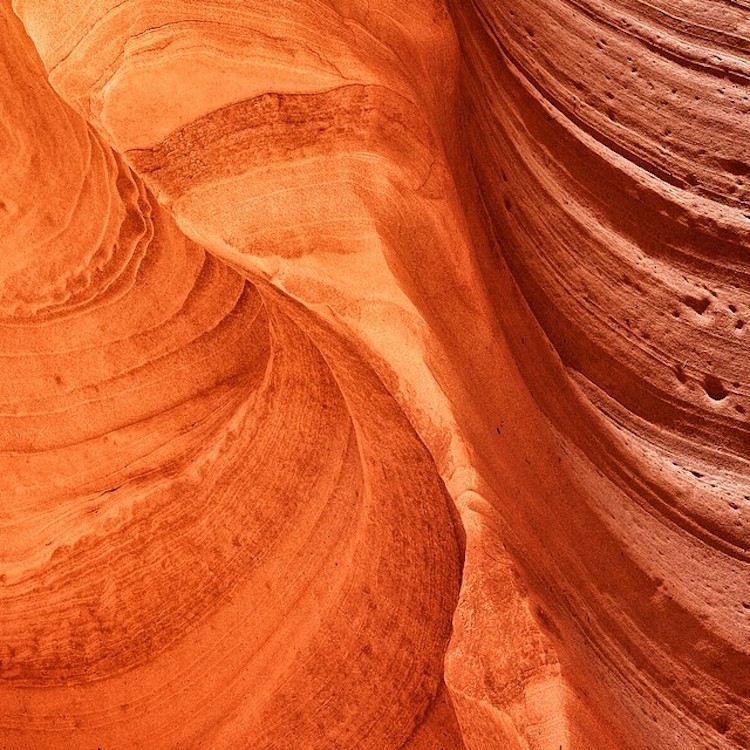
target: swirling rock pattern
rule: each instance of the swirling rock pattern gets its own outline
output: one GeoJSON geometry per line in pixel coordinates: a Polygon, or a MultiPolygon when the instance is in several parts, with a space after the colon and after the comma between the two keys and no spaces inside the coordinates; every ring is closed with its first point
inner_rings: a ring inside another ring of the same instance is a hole
{"type": "Polygon", "coordinates": [[[0,356],[7,366],[0,380],[0,737],[8,748],[592,748],[743,748],[750,740],[750,431],[747,420],[750,211],[750,37],[749,8],[737,1],[543,0],[279,1],[91,0],[2,0],[0,50],[3,174],[0,178],[0,356]]]}

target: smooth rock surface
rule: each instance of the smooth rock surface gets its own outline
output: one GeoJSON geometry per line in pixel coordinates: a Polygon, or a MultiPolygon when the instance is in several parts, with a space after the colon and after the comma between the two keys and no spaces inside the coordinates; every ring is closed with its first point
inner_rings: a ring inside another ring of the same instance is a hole
{"type": "Polygon", "coordinates": [[[0,126],[0,310],[0,488],[0,739],[7,748],[403,748],[411,750],[745,748],[750,740],[750,353],[745,324],[750,315],[750,9],[736,0],[533,0],[368,0],[161,1],[0,0],[0,126]]]}

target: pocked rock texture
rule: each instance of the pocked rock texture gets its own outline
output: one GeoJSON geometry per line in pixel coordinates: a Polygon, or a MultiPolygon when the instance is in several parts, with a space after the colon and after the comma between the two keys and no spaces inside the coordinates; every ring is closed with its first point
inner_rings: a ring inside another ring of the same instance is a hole
{"type": "Polygon", "coordinates": [[[745,322],[750,320],[750,7],[734,0],[473,0],[357,1],[0,0],[0,239],[0,402],[0,738],[7,748],[405,748],[412,750],[745,748],[750,740],[750,357],[745,322]]]}

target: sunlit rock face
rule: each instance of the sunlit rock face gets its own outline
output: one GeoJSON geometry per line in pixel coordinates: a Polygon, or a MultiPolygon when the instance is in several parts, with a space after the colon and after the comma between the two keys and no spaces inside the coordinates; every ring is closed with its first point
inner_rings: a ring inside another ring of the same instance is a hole
{"type": "Polygon", "coordinates": [[[730,0],[573,2],[565,0],[266,1],[0,0],[0,358],[0,738],[7,748],[356,748],[421,750],[743,748],[750,742],[750,397],[746,320],[750,322],[750,10],[730,0]]]}

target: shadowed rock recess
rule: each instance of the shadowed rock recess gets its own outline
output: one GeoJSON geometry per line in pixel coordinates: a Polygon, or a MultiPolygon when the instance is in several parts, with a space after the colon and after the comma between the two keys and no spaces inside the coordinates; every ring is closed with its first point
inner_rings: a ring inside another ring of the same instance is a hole
{"type": "Polygon", "coordinates": [[[750,4],[741,0],[0,0],[0,746],[5,750],[663,750],[748,748],[750,735],[750,4]]]}

